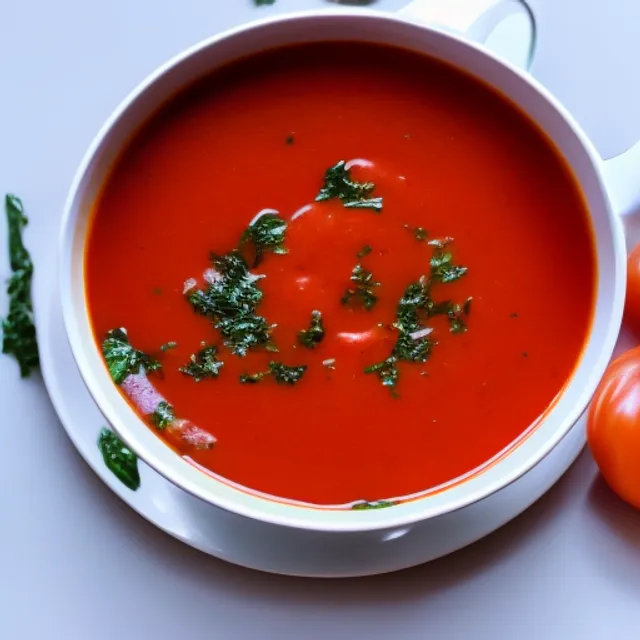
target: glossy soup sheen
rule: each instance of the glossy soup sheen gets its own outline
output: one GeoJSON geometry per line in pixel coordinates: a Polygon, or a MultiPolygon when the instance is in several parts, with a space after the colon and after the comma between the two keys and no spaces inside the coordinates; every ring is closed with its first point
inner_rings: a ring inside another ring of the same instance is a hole
{"type": "Polygon", "coordinates": [[[330,44],[283,49],[237,63],[180,94],[145,125],[117,160],[96,204],[86,255],[86,292],[97,343],[113,327],[126,327],[132,344],[161,360],[165,373],[149,377],[179,414],[217,437],[212,450],[181,451],[218,476],[273,496],[324,505],[397,498],[428,490],[481,466],[524,433],[550,406],[577,364],[591,320],[596,275],[593,242],[582,197],[562,159],[531,122],[500,96],[458,71],[415,54],[375,46],[330,44]],[[211,251],[229,252],[258,211],[273,207],[287,220],[304,205],[312,205],[288,225],[285,255],[267,254],[256,272],[267,275],[259,284],[265,294],[258,312],[277,325],[273,333],[279,354],[258,350],[241,359],[222,349],[218,355],[225,363],[218,378],[197,382],[177,371],[202,344],[221,344],[208,318],[196,315],[183,296],[183,283],[192,276],[201,284],[211,251]],[[415,238],[414,227],[424,227],[432,239],[451,235],[454,261],[469,268],[465,276],[433,291],[438,300],[472,301],[465,333],[451,333],[445,316],[428,321],[437,344],[426,364],[402,363],[395,396],[363,368],[387,358],[393,346],[395,309],[407,285],[428,272],[432,248],[415,238]],[[338,161],[358,158],[373,164],[353,168],[353,179],[374,181],[384,204],[382,212],[344,208],[339,200],[314,203],[326,170],[338,161]],[[361,248],[368,243],[373,251],[361,261],[380,283],[377,304],[369,311],[340,303],[361,248]],[[309,366],[297,385],[279,385],[269,376],[257,384],[239,384],[239,374],[264,370],[274,357],[288,364],[309,366]],[[298,331],[307,327],[312,309],[323,313],[327,337],[312,351],[295,344],[298,331]],[[160,353],[159,346],[173,340],[177,348],[160,353]],[[322,363],[335,358],[335,369],[322,363]]]}

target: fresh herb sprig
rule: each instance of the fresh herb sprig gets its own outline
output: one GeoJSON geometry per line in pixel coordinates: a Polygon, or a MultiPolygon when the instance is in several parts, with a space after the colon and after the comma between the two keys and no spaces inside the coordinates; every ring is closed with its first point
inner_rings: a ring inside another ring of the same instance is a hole
{"type": "Polygon", "coordinates": [[[314,310],[311,314],[309,326],[306,330],[303,330],[298,333],[298,342],[307,349],[314,349],[324,339],[325,331],[322,314],[320,311],[314,310]]]}
{"type": "Polygon", "coordinates": [[[151,423],[159,430],[164,430],[173,423],[176,419],[173,406],[166,401],[163,400],[158,403],[150,417],[151,423]]]}
{"type": "Polygon", "coordinates": [[[143,351],[136,349],[130,344],[128,336],[124,328],[109,330],[102,344],[102,352],[110,374],[114,382],[119,385],[130,375],[142,372],[149,373],[159,370],[162,365],[143,351]]]}
{"type": "Polygon", "coordinates": [[[350,170],[346,168],[346,163],[342,160],[325,171],[324,183],[316,199],[317,202],[333,199],[339,199],[346,208],[365,208],[380,212],[383,206],[383,199],[379,197],[370,197],[375,188],[375,182],[359,182],[351,179],[350,170]]]}
{"type": "Polygon", "coordinates": [[[8,282],[7,291],[9,298],[9,309],[7,317],[2,321],[3,340],[2,345],[2,352],[13,356],[18,361],[21,377],[28,377],[34,369],[39,366],[39,357],[34,319],[31,290],[33,274],[33,264],[29,252],[23,244],[22,233],[28,223],[21,200],[15,196],[8,194],[5,198],[5,208],[8,227],[8,247],[12,274],[8,282]]]}
{"type": "Polygon", "coordinates": [[[247,262],[238,251],[233,251],[228,254],[220,256],[212,255],[213,264],[220,277],[213,280],[206,289],[196,289],[187,293],[187,299],[196,312],[209,318],[216,329],[220,331],[225,344],[236,356],[245,357],[249,350],[259,347],[274,347],[271,343],[271,327],[265,318],[256,314],[257,307],[264,294],[258,286],[259,278],[250,272],[247,262]]]}
{"type": "Polygon", "coordinates": [[[252,264],[253,268],[259,265],[263,258],[264,253],[269,252],[282,255],[289,252],[284,245],[287,226],[287,222],[277,214],[273,213],[266,213],[262,215],[246,229],[241,238],[240,244],[241,248],[249,243],[253,246],[255,254],[252,264]]]}
{"type": "Polygon", "coordinates": [[[371,271],[364,268],[359,262],[354,268],[350,277],[350,281],[354,284],[345,291],[341,301],[343,305],[361,306],[370,311],[378,301],[378,297],[374,290],[379,287],[381,283],[375,280],[371,271]]]}
{"type": "Polygon", "coordinates": [[[193,378],[196,383],[208,378],[217,378],[224,364],[225,363],[217,358],[217,347],[212,345],[205,347],[196,353],[191,355],[189,363],[178,370],[184,374],[193,378]]]}
{"type": "Polygon", "coordinates": [[[289,366],[277,361],[270,361],[268,367],[268,371],[253,373],[242,373],[239,379],[242,384],[253,384],[259,382],[268,376],[272,376],[278,384],[294,385],[298,383],[302,378],[307,369],[307,365],[289,366]]]}

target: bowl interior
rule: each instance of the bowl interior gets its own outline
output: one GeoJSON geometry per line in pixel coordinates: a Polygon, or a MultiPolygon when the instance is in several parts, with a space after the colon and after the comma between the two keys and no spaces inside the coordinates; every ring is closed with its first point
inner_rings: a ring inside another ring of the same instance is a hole
{"type": "Polygon", "coordinates": [[[589,141],[570,117],[545,90],[524,75],[462,39],[378,13],[348,12],[293,14],[232,30],[198,45],[170,61],[149,77],[124,101],[99,132],[86,155],[71,188],[64,217],[61,241],[61,292],[65,324],[74,356],[90,393],[113,428],[142,459],[175,484],[206,501],[239,514],[278,524],[325,530],[363,530],[396,526],[445,513],[472,503],[504,487],[536,464],[564,437],[586,407],[612,353],[620,326],[624,291],[624,243],[619,221],[613,216],[601,177],[601,163],[589,141]],[[249,56],[274,47],[304,42],[345,40],[399,46],[443,60],[481,79],[511,100],[538,123],[570,165],[581,187],[591,215],[598,265],[597,298],[592,330],[576,371],[544,419],[528,431],[517,443],[475,472],[431,492],[427,497],[386,509],[361,512],[333,511],[295,506],[258,497],[206,476],[173,452],[138,418],[111,382],[93,338],[85,297],[83,259],[90,212],[109,168],[133,133],[161,104],[200,77],[239,58],[249,56]]]}

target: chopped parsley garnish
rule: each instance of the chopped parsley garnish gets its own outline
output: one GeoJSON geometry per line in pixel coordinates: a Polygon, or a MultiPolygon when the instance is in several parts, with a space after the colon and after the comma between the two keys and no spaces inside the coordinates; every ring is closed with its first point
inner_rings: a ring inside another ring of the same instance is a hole
{"type": "Polygon", "coordinates": [[[344,206],[348,208],[368,208],[378,212],[382,211],[383,201],[382,197],[370,197],[376,186],[373,182],[358,182],[351,179],[350,170],[346,168],[346,163],[342,160],[326,171],[324,178],[324,184],[315,201],[324,201],[337,198],[341,200],[344,206]]]}
{"type": "Polygon", "coordinates": [[[262,6],[273,5],[275,2],[275,0],[253,0],[256,7],[262,6]]]}
{"type": "Polygon", "coordinates": [[[285,141],[287,145],[293,145],[295,142],[295,138],[293,132],[286,137],[285,141]]]}
{"type": "Polygon", "coordinates": [[[399,378],[399,370],[397,366],[397,357],[391,356],[385,360],[376,364],[369,366],[364,370],[365,374],[376,374],[384,387],[388,387],[392,391],[394,391],[397,385],[399,378]]]}
{"type": "Polygon", "coordinates": [[[305,347],[309,349],[314,349],[324,338],[325,332],[322,315],[321,311],[314,310],[311,315],[310,323],[308,329],[300,331],[298,334],[298,342],[305,347]]]}
{"type": "Polygon", "coordinates": [[[442,283],[447,283],[455,281],[464,276],[467,271],[467,267],[456,265],[453,262],[453,257],[451,253],[438,249],[431,258],[431,268],[430,281],[439,281],[442,283]]]}
{"type": "Polygon", "coordinates": [[[393,350],[393,354],[397,359],[412,362],[418,362],[422,363],[426,362],[431,354],[434,344],[435,343],[425,336],[421,337],[415,337],[409,333],[401,331],[398,336],[396,343],[393,350]]]}
{"type": "Polygon", "coordinates": [[[372,252],[372,248],[371,246],[367,244],[356,254],[357,259],[362,259],[368,255],[372,252]]]}
{"type": "Polygon", "coordinates": [[[125,328],[118,328],[108,332],[102,346],[102,352],[110,374],[114,382],[119,385],[130,375],[142,372],[149,373],[161,369],[161,364],[145,353],[133,347],[130,343],[125,328]]]}
{"type": "Polygon", "coordinates": [[[429,358],[436,343],[430,338],[431,328],[424,326],[423,321],[436,315],[447,315],[451,333],[463,333],[468,329],[464,319],[469,314],[471,303],[470,297],[462,305],[451,301],[437,302],[432,298],[432,288],[437,284],[453,282],[466,274],[468,268],[454,264],[452,254],[437,246],[431,259],[431,267],[429,276],[424,276],[409,285],[398,303],[394,325],[399,333],[390,358],[366,368],[365,373],[376,373],[383,385],[394,391],[399,378],[398,360],[416,363],[425,363],[429,358]]]}
{"type": "Polygon", "coordinates": [[[374,280],[372,272],[366,269],[359,263],[354,268],[350,280],[354,285],[348,288],[342,298],[342,304],[347,305],[361,305],[367,310],[371,310],[377,302],[378,298],[374,291],[381,284],[374,280]]]}
{"type": "Polygon", "coordinates": [[[8,228],[8,247],[12,274],[8,281],[7,292],[9,299],[9,309],[7,317],[2,321],[3,340],[2,345],[2,353],[14,356],[18,363],[21,377],[28,377],[33,369],[39,367],[39,357],[34,319],[31,291],[33,272],[33,264],[29,253],[23,244],[22,235],[23,229],[28,223],[21,200],[15,196],[7,194],[5,198],[5,206],[8,228]]]}
{"type": "Polygon", "coordinates": [[[134,492],[140,487],[140,477],[138,469],[138,457],[120,440],[116,434],[106,428],[102,428],[99,437],[97,444],[107,468],[126,486],[134,492]]]}
{"type": "Polygon", "coordinates": [[[174,407],[164,400],[159,402],[154,411],[150,417],[152,424],[159,430],[163,430],[175,421],[174,407]]]}
{"type": "Polygon", "coordinates": [[[257,266],[262,260],[264,253],[269,252],[282,255],[289,252],[284,246],[285,235],[287,228],[287,222],[278,215],[274,213],[266,213],[262,215],[247,228],[243,234],[240,242],[241,246],[251,242],[255,251],[255,258],[253,261],[253,267],[257,266]]]}
{"type": "Polygon", "coordinates": [[[160,350],[163,352],[173,349],[177,347],[177,342],[173,341],[168,342],[161,345],[160,350]]]}
{"type": "Polygon", "coordinates": [[[293,366],[289,366],[277,361],[271,361],[269,364],[269,370],[265,372],[251,373],[242,373],[239,379],[241,383],[250,384],[259,382],[264,378],[271,375],[278,384],[282,384],[293,385],[300,381],[307,369],[307,365],[293,366]]]}
{"type": "Polygon", "coordinates": [[[206,346],[198,352],[190,356],[190,363],[178,369],[184,374],[193,378],[196,384],[207,378],[217,378],[224,363],[216,357],[217,349],[215,346],[206,346]]]}
{"type": "Polygon", "coordinates": [[[385,508],[394,506],[396,503],[392,501],[380,500],[381,501],[369,502],[365,501],[365,502],[358,503],[352,506],[352,510],[369,510],[385,508]]]}
{"type": "Polygon", "coordinates": [[[230,253],[222,256],[212,255],[213,264],[220,277],[213,280],[206,290],[199,289],[191,290],[187,293],[187,299],[196,312],[209,318],[216,329],[220,331],[226,347],[238,356],[245,356],[249,350],[258,347],[269,347],[271,328],[265,318],[256,314],[257,307],[264,294],[256,284],[260,278],[250,273],[247,263],[237,250],[230,253]]]}

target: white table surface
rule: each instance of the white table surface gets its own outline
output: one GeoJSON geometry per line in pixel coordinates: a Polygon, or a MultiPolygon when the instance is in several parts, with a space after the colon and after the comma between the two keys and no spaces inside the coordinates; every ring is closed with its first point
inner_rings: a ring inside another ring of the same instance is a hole
{"type": "MultiPolygon", "coordinates": [[[[450,557],[395,575],[331,583],[271,576],[234,567],[190,549],[152,527],[106,489],[74,450],[53,412],[40,379],[20,382],[14,362],[0,357],[2,411],[0,470],[0,640],[76,640],[289,638],[498,639],[640,638],[640,516],[613,496],[598,477],[589,453],[584,453],[557,486],[525,514],[490,537],[450,557]]],[[[59,216],[71,177],[93,134],[124,95],[152,69],[174,53],[216,31],[265,13],[322,6],[322,0],[278,0],[274,7],[256,9],[249,0],[0,0],[0,194],[9,191],[22,195],[32,220],[26,238],[38,266],[55,247],[59,216]]],[[[605,157],[616,154],[640,137],[640,1],[628,0],[530,0],[539,17],[540,48],[533,72],[570,108],[605,157]]],[[[7,274],[4,222],[0,234],[2,275],[7,274]]],[[[407,0],[379,0],[379,8],[399,8],[407,0]]],[[[40,272],[38,287],[47,287],[50,274],[40,272]]]]}

